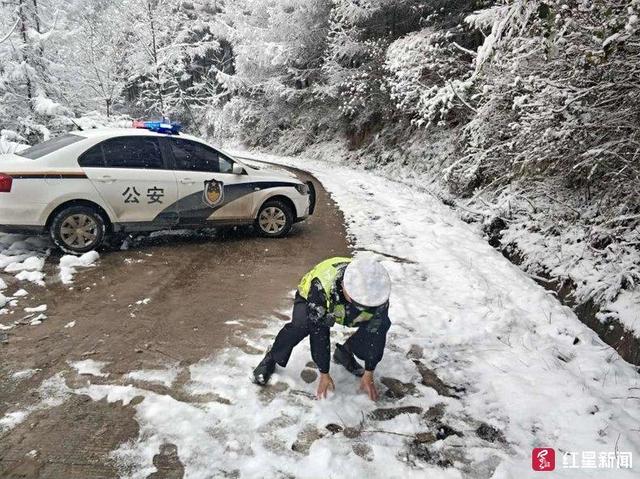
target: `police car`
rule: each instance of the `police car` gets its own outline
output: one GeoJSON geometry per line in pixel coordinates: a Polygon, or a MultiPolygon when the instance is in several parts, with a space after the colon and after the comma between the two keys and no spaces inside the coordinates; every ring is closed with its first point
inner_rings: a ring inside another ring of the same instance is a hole
{"type": "Polygon", "coordinates": [[[14,154],[0,156],[0,231],[22,233],[49,233],[56,245],[67,253],[82,254],[100,246],[108,234],[115,233],[145,232],[176,228],[199,228],[223,225],[242,225],[255,224],[259,232],[268,237],[286,236],[293,224],[314,213],[315,193],[311,182],[306,184],[285,172],[251,167],[199,139],[179,132],[179,125],[160,122],[134,122],[134,128],[100,129],[73,132],[44,142],[14,154]]]}

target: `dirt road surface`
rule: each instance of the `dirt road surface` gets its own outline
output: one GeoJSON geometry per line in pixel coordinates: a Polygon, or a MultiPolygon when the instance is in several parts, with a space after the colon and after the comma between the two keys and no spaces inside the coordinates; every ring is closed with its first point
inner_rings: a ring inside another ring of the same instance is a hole
{"type": "MultiPolygon", "coordinates": [[[[129,250],[104,252],[98,266],[78,273],[72,289],[59,283],[37,290],[27,306],[48,305],[48,319],[37,327],[21,326],[11,331],[7,345],[0,344],[0,415],[32,406],[38,402],[38,388],[42,382],[60,372],[71,370],[69,362],[91,359],[108,363],[103,370],[111,380],[135,370],[152,369],[168,363],[187,366],[211,355],[226,345],[240,346],[251,352],[251,346],[243,343],[242,334],[248,328],[260,328],[263,320],[290,302],[289,295],[301,277],[313,264],[329,256],[349,254],[342,215],[319,183],[314,180],[318,194],[318,209],[310,220],[296,226],[288,238],[272,240],[236,232],[162,236],[138,240],[129,250]],[[16,381],[11,374],[28,369],[36,370],[32,378],[16,381]],[[76,325],[65,328],[73,320],[76,325]]],[[[124,441],[137,437],[138,428],[132,407],[91,401],[88,397],[73,395],[57,406],[34,411],[19,425],[0,434],[0,478],[111,479],[118,474],[108,459],[108,454],[124,441]]],[[[158,472],[153,474],[154,478],[182,477],[181,466],[171,451],[157,457],[158,472]]],[[[312,179],[306,173],[295,171],[303,179],[312,179]]],[[[189,377],[178,377],[176,384],[184,383],[189,377]]]]}

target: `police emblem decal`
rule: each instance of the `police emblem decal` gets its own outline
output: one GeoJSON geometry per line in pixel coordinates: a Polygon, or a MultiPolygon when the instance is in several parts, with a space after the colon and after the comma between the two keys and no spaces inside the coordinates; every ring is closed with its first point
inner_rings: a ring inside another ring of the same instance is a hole
{"type": "Polygon", "coordinates": [[[224,199],[224,184],[220,181],[213,179],[204,182],[203,200],[206,205],[213,207],[220,205],[224,199]]]}

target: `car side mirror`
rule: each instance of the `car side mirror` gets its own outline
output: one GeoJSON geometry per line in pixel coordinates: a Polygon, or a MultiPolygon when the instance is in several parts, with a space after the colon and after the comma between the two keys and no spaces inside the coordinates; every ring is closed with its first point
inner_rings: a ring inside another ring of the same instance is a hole
{"type": "Polygon", "coordinates": [[[243,167],[241,165],[237,163],[233,163],[232,172],[233,174],[237,175],[241,175],[245,173],[245,171],[243,167]]]}

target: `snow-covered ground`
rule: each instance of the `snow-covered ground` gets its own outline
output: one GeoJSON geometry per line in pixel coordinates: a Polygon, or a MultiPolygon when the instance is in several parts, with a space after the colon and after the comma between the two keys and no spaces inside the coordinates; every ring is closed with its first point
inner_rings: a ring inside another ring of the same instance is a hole
{"type": "MultiPolygon", "coordinates": [[[[30,236],[0,233],[0,331],[9,330],[20,324],[39,325],[47,317],[43,314],[46,309],[36,310],[29,308],[24,309],[24,315],[19,308],[20,299],[26,298],[32,301],[37,300],[38,293],[47,283],[46,264],[53,246],[46,236],[30,236]]],[[[61,257],[58,265],[53,268],[54,273],[49,282],[61,282],[68,285],[73,283],[73,278],[79,268],[93,267],[100,257],[94,250],[79,257],[67,255],[61,257]]]]}
{"type": "Polygon", "coordinates": [[[522,260],[520,268],[533,274],[544,273],[559,280],[571,280],[575,287],[573,295],[577,303],[584,303],[591,299],[599,306],[598,319],[603,322],[611,320],[617,321],[636,338],[640,338],[640,250],[634,247],[640,234],[640,229],[622,228],[617,234],[622,240],[605,245],[595,245],[611,232],[588,224],[591,218],[587,217],[586,224],[566,221],[558,210],[567,207],[562,204],[554,204],[534,214],[528,212],[529,205],[524,199],[514,200],[509,199],[494,208],[494,214],[505,216],[504,211],[511,208],[528,213],[509,221],[502,233],[501,244],[515,246],[522,260]]]}
{"type": "MultiPolygon", "coordinates": [[[[310,381],[317,373],[306,363],[311,359],[306,341],[298,347],[287,370],[279,369],[268,388],[260,389],[249,381],[250,373],[261,357],[246,353],[266,349],[283,323],[276,315],[265,318],[269,326],[243,338],[247,348],[232,347],[189,368],[187,380],[176,381],[186,373],[171,363],[166,370],[138,371],[125,377],[98,377],[98,383],[64,391],[52,377],[56,401],[64,394],[88,394],[93,400],[133,401],[140,430],[138,438],[122,445],[112,454],[124,477],[144,478],[154,471],[153,458],[165,443],[175,444],[187,478],[237,477],[248,478],[279,477],[313,478],[382,477],[388,478],[433,477],[537,477],[530,467],[533,447],[554,447],[558,459],[553,477],[638,477],[631,469],[581,468],[593,453],[597,466],[608,466],[640,453],[639,377],[635,368],[624,361],[556,299],[490,247],[472,227],[459,220],[453,212],[430,195],[372,174],[329,163],[272,157],[267,160],[290,164],[310,171],[325,185],[344,212],[350,235],[358,254],[375,254],[389,270],[393,281],[391,312],[392,325],[385,358],[376,372],[383,394],[389,386],[397,394],[385,394],[378,404],[357,391],[357,381],[335,365],[331,369],[338,390],[326,401],[313,400],[315,385],[301,379],[301,370],[310,381]],[[181,394],[168,395],[146,387],[149,381],[171,386],[181,394]],[[600,464],[600,459],[613,457],[613,463],[600,464]]],[[[101,365],[73,363],[77,374],[102,375],[101,365]]],[[[6,430],[25,418],[29,411],[0,419],[6,430]]],[[[349,330],[334,328],[333,343],[345,337],[349,330]]]]}

